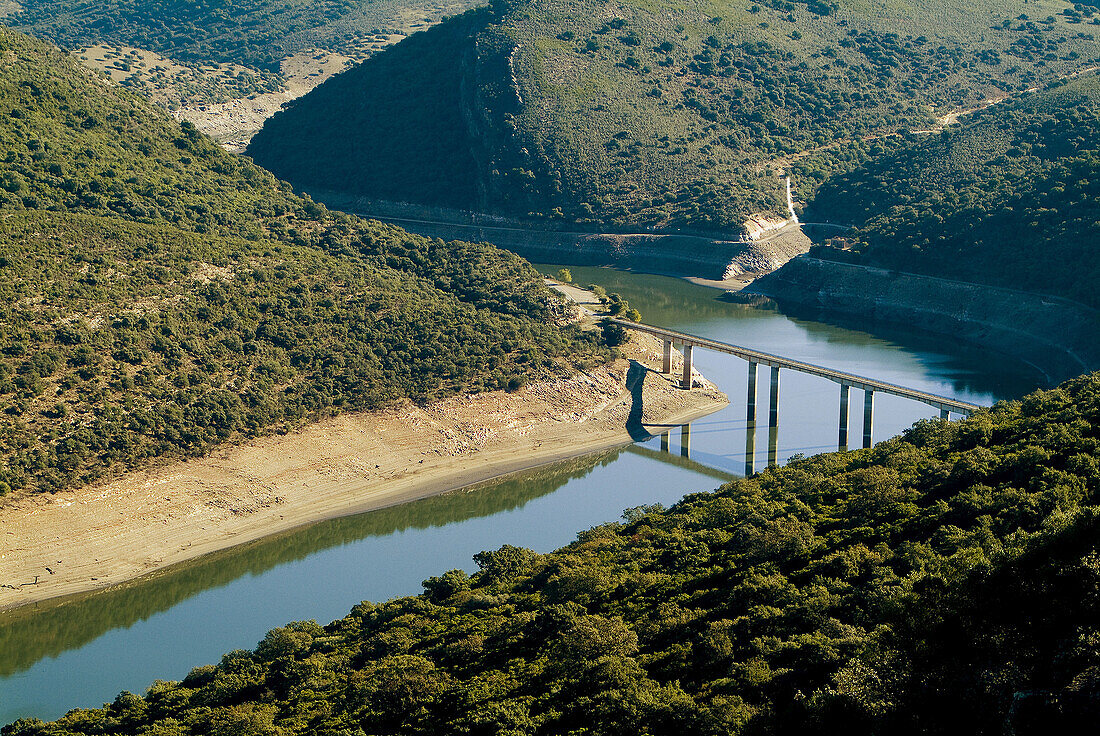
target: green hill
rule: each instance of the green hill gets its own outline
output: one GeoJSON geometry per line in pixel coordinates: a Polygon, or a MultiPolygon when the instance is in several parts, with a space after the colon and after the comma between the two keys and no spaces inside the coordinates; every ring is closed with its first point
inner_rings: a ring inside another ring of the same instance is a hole
{"type": "Polygon", "coordinates": [[[200,2],[133,0],[25,0],[11,20],[15,27],[51,39],[63,47],[72,48],[107,42],[154,50],[179,60],[233,63],[278,74],[280,59],[304,47],[301,36],[310,36],[348,16],[365,3],[360,0],[325,0],[309,2],[302,0],[246,0],[242,2],[211,0],[200,2]]]}
{"type": "Polygon", "coordinates": [[[988,109],[967,118],[961,127],[930,137],[825,184],[814,199],[810,219],[857,224],[859,228],[844,246],[849,250],[817,249],[814,254],[824,257],[1065,296],[1100,308],[1100,257],[1100,78],[1093,74],[988,109]]]}
{"type": "Polygon", "coordinates": [[[720,0],[693,6],[669,1],[502,0],[410,38],[329,81],[270,120],[248,149],[258,162],[305,190],[432,205],[612,228],[675,227],[702,230],[737,230],[750,212],[786,213],[777,173],[795,155],[830,145],[830,154],[800,167],[797,183],[807,193],[829,174],[849,168],[878,149],[867,137],[930,125],[932,110],[971,106],[988,96],[1043,83],[1100,57],[1091,26],[1098,19],[1090,6],[1078,11],[1060,0],[1044,0],[1022,7],[1006,0],[905,0],[872,6],[856,0],[745,3],[720,0]]]}
{"type": "Polygon", "coordinates": [[[10,27],[50,41],[69,51],[100,47],[80,56],[91,66],[103,66],[122,85],[146,95],[168,110],[184,109],[195,120],[211,124],[204,116],[208,105],[238,100],[253,100],[259,94],[286,91],[299,95],[302,86],[325,73],[325,68],[364,59],[381,47],[473,5],[473,0],[247,0],[24,0],[0,5],[0,18],[10,27]]]}
{"type": "Polygon", "coordinates": [[[18,29],[51,40],[67,49],[107,42],[154,50],[179,61],[209,63],[232,63],[276,76],[280,71],[279,61],[301,50],[320,48],[354,54],[365,40],[389,30],[385,27],[403,12],[430,12],[431,7],[449,7],[449,0],[432,3],[413,0],[208,0],[199,3],[177,0],[23,0],[8,22],[18,29]]]}
{"type": "Polygon", "coordinates": [[[1086,733],[1100,712],[1100,607],[1100,469],[1100,374],[993,407],[959,423],[927,420],[873,449],[816,456],[687,498],[669,510],[632,508],[621,522],[583,531],[574,544],[547,556],[508,546],[475,556],[480,573],[452,571],[425,581],[424,595],[356,606],[347,617],[325,626],[303,621],[269,632],[254,651],[228,652],[217,665],[196,668],[180,683],[156,682],[143,698],[126,692],[101,709],[73,711],[53,724],[24,720],[6,728],[4,736],[66,736],[72,734],[659,734],[1003,734],[1086,733]]]}
{"type": "Polygon", "coordinates": [[[607,350],[556,324],[556,301],[528,263],[491,247],[413,237],[400,229],[325,211],[247,160],[228,154],[187,125],[181,126],[137,97],[83,70],[62,52],[5,29],[0,31],[0,288],[0,494],[14,488],[48,490],[89,481],[157,459],[201,455],[220,443],[291,428],[337,411],[380,407],[405,398],[424,400],[450,393],[521,385],[527,378],[571,371],[574,362],[601,360],[607,350]]]}

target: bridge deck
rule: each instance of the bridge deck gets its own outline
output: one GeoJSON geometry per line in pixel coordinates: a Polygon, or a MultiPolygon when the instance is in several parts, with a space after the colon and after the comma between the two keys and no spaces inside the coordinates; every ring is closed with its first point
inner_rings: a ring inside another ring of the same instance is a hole
{"type": "Polygon", "coordinates": [[[825,378],[840,384],[871,391],[885,393],[919,401],[936,408],[969,415],[982,407],[975,404],[844,372],[694,335],[611,317],[610,320],[624,327],[673,341],[730,354],[754,363],[789,369],[825,378]]]}

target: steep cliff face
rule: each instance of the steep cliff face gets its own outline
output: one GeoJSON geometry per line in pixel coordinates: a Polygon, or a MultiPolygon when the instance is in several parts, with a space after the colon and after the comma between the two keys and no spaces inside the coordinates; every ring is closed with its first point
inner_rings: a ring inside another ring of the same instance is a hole
{"type": "Polygon", "coordinates": [[[880,322],[906,325],[967,340],[1026,361],[1045,373],[1052,383],[1100,368],[1100,312],[1066,299],[863,266],[826,261],[802,256],[791,261],[782,268],[754,282],[745,292],[767,295],[779,301],[880,322]]]}

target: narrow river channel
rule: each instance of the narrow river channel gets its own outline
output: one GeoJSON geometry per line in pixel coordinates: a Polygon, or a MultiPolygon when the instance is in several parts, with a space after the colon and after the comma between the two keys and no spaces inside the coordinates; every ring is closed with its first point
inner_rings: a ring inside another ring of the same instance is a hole
{"type": "MultiPolygon", "coordinates": [[[[225,651],[254,647],[267,630],[293,620],[314,619],[324,623],[343,615],[357,602],[418,593],[421,580],[455,567],[473,571],[472,555],[510,543],[545,552],[572,541],[579,530],[618,519],[625,508],[657,503],[671,505],[688,492],[709,490],[745,471],[747,438],[745,416],[746,363],[729,356],[696,350],[695,366],[731,397],[731,407],[693,423],[688,431],[674,426],[666,436],[415,503],[319,524],[219,553],[114,589],[0,614],[0,724],[24,717],[55,718],[71,708],[100,706],[125,689],[140,693],[155,679],[181,679],[192,667],[217,661],[225,651]]],[[[570,266],[577,284],[597,283],[629,300],[647,322],[985,405],[1028,392],[1041,384],[1038,374],[1019,363],[943,339],[897,331],[868,331],[789,316],[769,305],[750,306],[725,300],[722,293],[676,279],[570,266]]],[[[775,443],[778,460],[837,449],[838,386],[825,380],[788,371],[782,374],[779,426],[775,443]]],[[[875,408],[875,440],[890,438],[917,420],[938,415],[932,407],[889,396],[877,396],[875,408]]],[[[756,435],[752,462],[757,469],[767,466],[769,438],[766,427],[756,435]]],[[[860,392],[852,391],[852,446],[859,442],[860,392]]],[[[766,409],[767,374],[761,371],[760,406],[766,409]]],[[[539,269],[551,274],[559,267],[546,265],[539,269]]]]}

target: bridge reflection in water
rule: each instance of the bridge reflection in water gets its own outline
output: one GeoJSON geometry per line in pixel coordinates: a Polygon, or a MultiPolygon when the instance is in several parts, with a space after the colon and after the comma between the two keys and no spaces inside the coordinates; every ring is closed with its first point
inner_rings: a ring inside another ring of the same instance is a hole
{"type": "MultiPolygon", "coordinates": [[[[744,475],[749,476],[754,475],[755,469],[756,436],[757,430],[756,422],[751,421],[746,424],[745,464],[744,475]]],[[[679,456],[686,459],[691,459],[691,427],[688,423],[678,428],[679,438],[679,456]]],[[[778,425],[768,427],[768,466],[778,465],[778,425]]],[[[674,457],[671,446],[672,429],[667,429],[659,434],[661,453],[674,457]]],[[[635,445],[630,449],[644,450],[648,453],[656,453],[641,446],[635,445]]],[[[692,469],[706,468],[709,466],[697,463],[692,463],[692,469]]]]}
{"type": "MultiPolygon", "coordinates": [[[[754,474],[758,387],[758,368],[762,364],[770,367],[768,426],[768,466],[776,466],[778,458],[778,427],[781,367],[828,379],[840,385],[840,398],[838,432],[838,450],[848,450],[850,421],[850,391],[853,387],[864,391],[864,406],[862,447],[869,448],[873,443],[874,398],[877,392],[894,395],[924,403],[938,409],[942,420],[949,420],[953,412],[967,417],[981,407],[976,404],[841,371],[690,334],[610,317],[612,322],[629,329],[659,337],[663,342],[662,372],[667,375],[673,374],[673,343],[681,344],[683,354],[681,384],[682,389],[691,390],[693,383],[692,349],[700,347],[735,356],[748,361],[746,408],[746,475],[754,474]]],[[[690,457],[690,426],[684,425],[680,430],[680,450],[683,457],[690,457]]],[[[661,449],[667,452],[669,447],[669,432],[661,435],[661,449]]]]}

